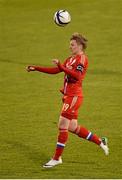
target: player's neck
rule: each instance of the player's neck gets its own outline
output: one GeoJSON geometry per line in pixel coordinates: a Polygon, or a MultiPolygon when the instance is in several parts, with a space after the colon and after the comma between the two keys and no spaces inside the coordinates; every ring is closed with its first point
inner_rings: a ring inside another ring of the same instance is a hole
{"type": "Polygon", "coordinates": [[[71,55],[74,57],[75,57],[75,56],[84,54],[84,52],[82,51],[80,51],[74,54],[71,55]]]}
{"type": "Polygon", "coordinates": [[[84,54],[84,51],[81,51],[77,54],[80,55],[84,54]]]}

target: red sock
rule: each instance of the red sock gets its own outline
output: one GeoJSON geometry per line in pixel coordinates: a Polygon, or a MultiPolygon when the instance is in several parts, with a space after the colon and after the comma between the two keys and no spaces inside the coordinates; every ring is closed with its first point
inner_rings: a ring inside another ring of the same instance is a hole
{"type": "Polygon", "coordinates": [[[78,136],[93,142],[98,145],[100,145],[101,141],[101,140],[97,135],[93,134],[85,128],[83,127],[78,126],[75,131],[75,134],[79,135],[78,136]]]}
{"type": "Polygon", "coordinates": [[[66,142],[68,138],[68,131],[66,130],[62,132],[62,131],[59,132],[57,145],[53,159],[58,160],[61,155],[62,155],[65,145],[66,142]]]}

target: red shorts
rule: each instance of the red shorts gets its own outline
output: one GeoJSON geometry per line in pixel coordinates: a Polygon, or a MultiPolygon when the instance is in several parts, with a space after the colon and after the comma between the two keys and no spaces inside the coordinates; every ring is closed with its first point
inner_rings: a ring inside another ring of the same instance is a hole
{"type": "Polygon", "coordinates": [[[67,118],[71,120],[72,119],[77,119],[78,117],[78,110],[81,105],[83,101],[83,97],[77,96],[64,96],[62,100],[63,100],[63,105],[61,113],[62,116],[67,118]]]}

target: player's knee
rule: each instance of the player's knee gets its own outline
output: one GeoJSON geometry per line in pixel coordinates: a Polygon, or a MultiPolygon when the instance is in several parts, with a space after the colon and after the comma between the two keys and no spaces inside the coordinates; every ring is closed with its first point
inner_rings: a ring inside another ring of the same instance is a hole
{"type": "Polygon", "coordinates": [[[73,126],[74,125],[70,125],[68,129],[70,132],[74,133],[75,132],[76,126],[75,125],[73,126]]]}
{"type": "Polygon", "coordinates": [[[80,126],[78,124],[77,126],[73,128],[71,132],[75,134],[79,134],[80,128],[80,126]]]}
{"type": "Polygon", "coordinates": [[[70,122],[68,130],[73,133],[73,131],[74,133],[78,125],[77,123],[77,119],[72,119],[70,122]]]}
{"type": "Polygon", "coordinates": [[[58,127],[60,131],[66,129],[68,130],[69,124],[69,119],[66,118],[62,116],[60,116],[59,120],[58,127]]]}

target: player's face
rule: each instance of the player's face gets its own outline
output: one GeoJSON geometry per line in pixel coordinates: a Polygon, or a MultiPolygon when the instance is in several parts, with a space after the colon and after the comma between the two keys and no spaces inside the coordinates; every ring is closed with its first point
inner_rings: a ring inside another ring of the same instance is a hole
{"type": "Polygon", "coordinates": [[[79,54],[82,50],[82,46],[77,43],[76,40],[71,40],[70,42],[70,46],[69,47],[73,55],[79,54]]]}

